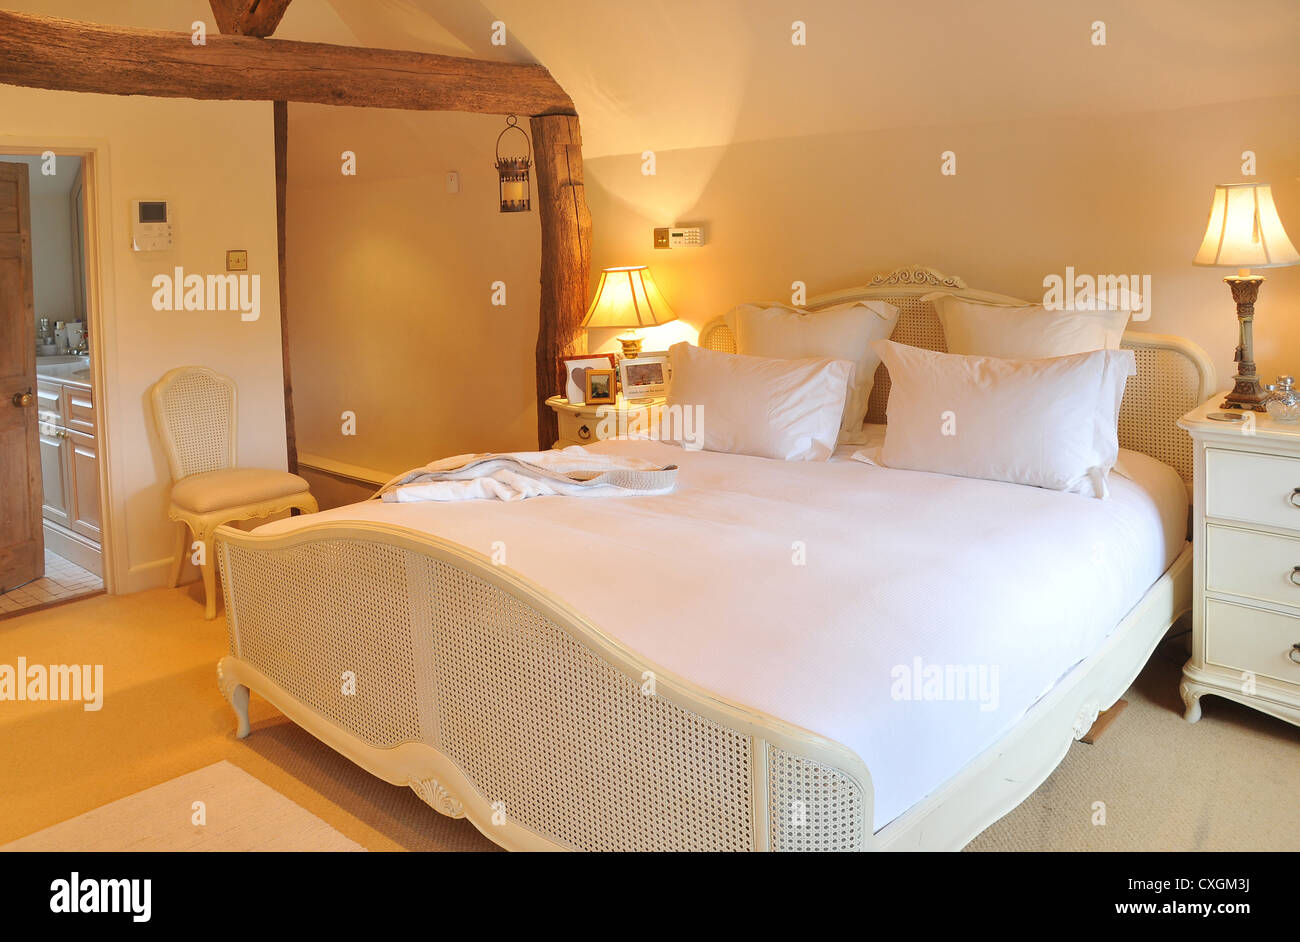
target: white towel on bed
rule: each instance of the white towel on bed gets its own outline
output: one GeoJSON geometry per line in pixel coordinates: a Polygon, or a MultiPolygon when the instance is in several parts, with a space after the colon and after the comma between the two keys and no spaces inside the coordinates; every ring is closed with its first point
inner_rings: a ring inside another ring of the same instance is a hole
{"type": "Polygon", "coordinates": [[[376,495],[386,502],[451,501],[483,499],[511,501],[546,495],[560,495],[590,497],[668,494],[674,489],[677,466],[660,464],[642,459],[591,453],[582,446],[570,446],[564,449],[532,452],[466,454],[443,459],[405,473],[385,484],[376,495]]]}

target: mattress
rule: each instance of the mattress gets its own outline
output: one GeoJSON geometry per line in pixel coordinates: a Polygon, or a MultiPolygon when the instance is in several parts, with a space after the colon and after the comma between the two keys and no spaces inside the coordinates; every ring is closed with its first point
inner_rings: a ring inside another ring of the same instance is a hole
{"type": "Polygon", "coordinates": [[[281,533],[326,520],[378,521],[438,535],[488,555],[505,550],[505,565],[537,583],[644,658],[740,705],[757,708],[854,749],[872,772],[875,831],[923,799],[998,739],[1077,664],[1095,651],[1184,548],[1188,506],[1185,486],[1174,470],[1142,454],[1125,451],[1106,500],[1010,484],[879,467],[850,458],[855,448],[843,448],[828,462],[786,462],[690,450],[652,441],[609,441],[588,446],[591,450],[646,458],[680,466],[677,489],[668,496],[587,499],[557,496],[522,501],[400,504],[371,501],[266,524],[258,533],[281,533]]]}

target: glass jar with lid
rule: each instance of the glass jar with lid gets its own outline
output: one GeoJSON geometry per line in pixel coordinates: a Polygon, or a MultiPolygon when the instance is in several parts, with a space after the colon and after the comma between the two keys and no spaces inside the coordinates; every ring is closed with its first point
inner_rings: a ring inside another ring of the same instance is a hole
{"type": "Polygon", "coordinates": [[[1295,391],[1293,376],[1283,376],[1278,378],[1277,383],[1266,387],[1268,395],[1265,401],[1265,407],[1268,413],[1274,420],[1285,423],[1294,423],[1300,420],[1300,392],[1295,391]]]}

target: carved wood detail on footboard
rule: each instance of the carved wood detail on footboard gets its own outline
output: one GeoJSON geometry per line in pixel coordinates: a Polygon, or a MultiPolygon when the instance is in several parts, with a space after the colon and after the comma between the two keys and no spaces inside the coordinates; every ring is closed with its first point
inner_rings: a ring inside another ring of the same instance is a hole
{"type": "Polygon", "coordinates": [[[773,717],[726,702],[658,668],[624,648],[543,589],[464,547],[401,528],[368,523],[323,523],[271,538],[225,528],[218,537],[232,654],[219,665],[220,683],[246,730],[248,687],[310,732],[380,778],[413,788],[430,807],[453,817],[465,816],[497,844],[516,849],[666,850],[865,850],[871,841],[872,797],[869,772],[853,751],[773,717]]]}

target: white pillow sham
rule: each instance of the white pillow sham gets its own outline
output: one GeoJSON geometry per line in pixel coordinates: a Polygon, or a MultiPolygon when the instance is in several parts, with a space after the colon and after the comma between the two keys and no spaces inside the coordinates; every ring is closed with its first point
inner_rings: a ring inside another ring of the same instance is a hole
{"type": "Polygon", "coordinates": [[[737,354],[783,359],[828,358],[851,361],[853,368],[842,413],[839,441],[861,441],[863,424],[880,358],[870,346],[873,340],[890,338],[898,321],[899,308],[881,300],[858,300],[812,311],[775,304],[739,306],[723,317],[735,336],[737,354]]]}
{"type": "Polygon", "coordinates": [[[685,422],[673,421],[677,410],[698,410],[694,431],[704,450],[757,456],[785,460],[825,461],[835,449],[852,363],[828,358],[791,360],[729,354],[703,349],[684,342],[669,347],[672,375],[667,397],[667,411],[660,421],[660,431],[666,441],[682,441],[685,422]]]}
{"type": "Polygon", "coordinates": [[[1131,350],[1102,350],[1058,358],[1020,360],[939,353],[879,340],[874,344],[889,371],[891,383],[886,434],[879,461],[887,467],[926,471],[1036,486],[1100,498],[1109,494],[1106,478],[1118,459],[1118,411],[1127,377],[1136,373],[1136,361],[1131,350]]]}
{"type": "Polygon", "coordinates": [[[1066,356],[1103,349],[1118,349],[1132,312],[1125,310],[1068,311],[1046,309],[1043,305],[1005,306],[968,301],[948,294],[931,297],[943,327],[948,353],[1018,359],[1029,359],[1066,356]]]}

